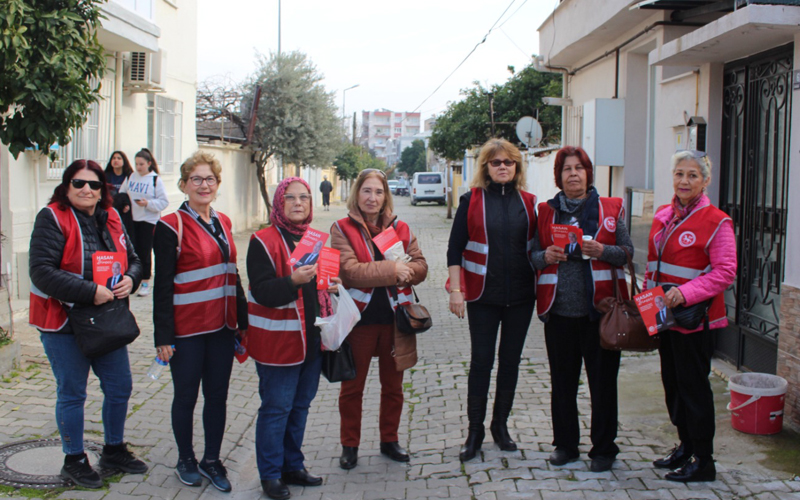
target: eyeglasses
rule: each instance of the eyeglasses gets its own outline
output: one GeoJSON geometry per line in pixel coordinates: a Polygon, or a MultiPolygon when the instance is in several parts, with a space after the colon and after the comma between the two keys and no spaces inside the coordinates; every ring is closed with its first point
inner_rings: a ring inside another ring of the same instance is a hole
{"type": "Polygon", "coordinates": [[[204,180],[208,186],[212,186],[217,184],[217,178],[213,176],[205,177],[195,176],[188,178],[194,186],[201,186],[204,180]]]}
{"type": "Polygon", "coordinates": [[[91,190],[96,191],[101,189],[104,184],[100,181],[92,181],[80,179],[72,179],[70,182],[73,187],[77,189],[81,189],[88,184],[91,190]]]}
{"type": "Polygon", "coordinates": [[[365,176],[371,173],[379,173],[385,178],[386,178],[386,174],[383,170],[371,168],[370,168],[362,170],[359,174],[359,177],[365,176]]]}
{"type": "Polygon", "coordinates": [[[704,151],[694,150],[677,150],[676,153],[687,153],[691,154],[692,157],[696,159],[706,158],[708,154],[704,151]]]}
{"type": "Polygon", "coordinates": [[[516,161],[509,159],[503,160],[495,159],[490,161],[489,160],[488,164],[496,168],[500,167],[502,165],[509,167],[516,165],[516,161]]]}
{"type": "Polygon", "coordinates": [[[284,194],[283,198],[286,203],[295,203],[299,199],[300,203],[306,204],[311,201],[311,195],[307,194],[296,195],[288,194],[284,194]]]}

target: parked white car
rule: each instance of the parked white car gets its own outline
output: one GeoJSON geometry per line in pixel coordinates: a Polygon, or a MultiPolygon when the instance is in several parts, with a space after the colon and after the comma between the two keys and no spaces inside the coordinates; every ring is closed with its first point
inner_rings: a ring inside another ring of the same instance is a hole
{"type": "Polygon", "coordinates": [[[415,205],[419,202],[425,201],[436,202],[443,206],[446,202],[446,190],[443,173],[438,172],[418,172],[413,175],[411,187],[411,204],[415,205]]]}

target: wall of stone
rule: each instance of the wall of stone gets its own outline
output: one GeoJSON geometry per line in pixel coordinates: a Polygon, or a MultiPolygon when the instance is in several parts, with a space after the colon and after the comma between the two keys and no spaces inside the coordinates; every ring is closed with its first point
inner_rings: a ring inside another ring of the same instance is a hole
{"type": "Polygon", "coordinates": [[[788,381],[788,388],[785,403],[785,411],[784,424],[800,432],[800,289],[783,284],[781,294],[781,318],[778,351],[777,374],[788,381]]]}

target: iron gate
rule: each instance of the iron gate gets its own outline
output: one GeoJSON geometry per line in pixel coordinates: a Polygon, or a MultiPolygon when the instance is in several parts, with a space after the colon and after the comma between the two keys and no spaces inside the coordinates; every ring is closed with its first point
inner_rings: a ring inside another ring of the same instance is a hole
{"type": "Polygon", "coordinates": [[[730,326],[717,334],[717,355],[730,361],[740,369],[774,374],[776,369],[780,305],[780,290],[783,274],[788,197],[787,188],[789,161],[793,46],[789,45],[743,60],[727,64],[724,71],[724,102],[720,208],[732,217],[737,240],[738,271],[736,280],[725,296],[730,326]]]}

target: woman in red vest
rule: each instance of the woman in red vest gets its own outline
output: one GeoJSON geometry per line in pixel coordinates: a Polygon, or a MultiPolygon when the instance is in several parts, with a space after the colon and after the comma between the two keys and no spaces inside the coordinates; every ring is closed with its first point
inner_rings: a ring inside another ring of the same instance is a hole
{"type": "Polygon", "coordinates": [[[579,459],[580,430],[577,401],[581,364],[585,365],[591,397],[591,472],[609,471],[619,450],[615,442],[618,424],[617,379],[621,353],[602,349],[599,340],[599,313],[595,307],[602,298],[614,295],[614,278],[625,291],[625,276],[620,267],[627,263],[626,251],[633,255],[633,245],[624,222],[623,199],[600,197],[593,185],[593,165],[585,150],[567,145],[556,153],[554,170],[556,186],[562,190],[552,200],[540,204],[537,234],[531,260],[540,273],[537,284],[537,313],[545,325],[545,339],[551,375],[551,406],[555,449],[548,458],[551,464],[559,466],[579,459]],[[582,242],[582,256],[566,255],[564,246],[554,245],[553,224],[577,226],[591,239],[582,242]]]}
{"type": "Polygon", "coordinates": [[[201,486],[201,475],[207,477],[218,490],[231,491],[226,470],[219,458],[226,420],[226,403],[234,353],[234,338],[237,330],[247,330],[247,302],[236,267],[237,257],[230,218],[210,207],[221,182],[221,164],[212,154],[198,151],[181,165],[179,185],[188,198],[177,211],[162,218],[155,229],[154,246],[156,275],[154,290],[154,339],[159,359],[170,363],[174,389],[172,408],[172,426],[179,454],[176,472],[182,483],[192,486],[201,486]],[[198,465],[193,448],[193,425],[194,411],[201,382],[204,395],[203,424],[205,432],[205,447],[202,461],[198,465]]]}
{"type": "MultiPolygon", "coordinates": [[[[281,500],[291,497],[287,484],[306,487],[322,485],[322,478],[313,475],[306,470],[301,449],[310,405],[317,392],[322,363],[320,331],[314,324],[316,317],[326,317],[332,313],[329,293],[336,290],[335,286],[328,290],[318,291],[316,285],[317,264],[292,266],[289,262],[290,256],[313,220],[312,194],[309,186],[302,178],[290,177],[281,181],[275,192],[269,226],[255,233],[250,241],[247,257],[249,285],[249,325],[247,347],[249,353],[256,363],[261,401],[256,426],[256,459],[263,490],[269,498],[281,500]]],[[[332,283],[341,283],[340,278],[331,278],[332,283]]]]}
{"type": "Polygon", "coordinates": [[[682,482],[713,481],[716,477],[713,450],[715,423],[713,394],[708,377],[714,346],[714,330],[728,326],[723,293],[734,281],[737,268],[736,244],[731,217],[712,205],[705,193],[711,179],[711,164],[704,151],[680,151],[672,157],[674,197],[671,204],[660,207],[656,212],[650,234],[646,283],[646,289],[668,284],[676,285],[665,292],[666,307],[702,305],[708,308],[704,322],[696,328],[675,327],[660,334],[661,370],[666,402],[671,421],[677,427],[680,444],[665,457],[654,462],[654,467],[674,470],[665,475],[667,480],[682,482]]]}
{"type": "Polygon", "coordinates": [[[427,263],[409,226],[393,214],[393,203],[385,173],[375,169],[364,169],[359,175],[347,203],[349,214],[331,227],[332,247],[340,251],[340,275],[345,286],[361,311],[361,320],[348,336],[355,362],[356,378],[342,383],[339,399],[342,452],[339,465],[344,469],[351,469],[357,465],[361,433],[363,394],[371,358],[378,356],[381,386],[380,421],[380,452],[398,462],[409,462],[409,455],[399,444],[398,433],[403,401],[403,372],[397,369],[394,354],[394,311],[399,303],[410,301],[410,285],[420,284],[427,277],[427,263]],[[371,240],[389,226],[394,227],[410,260],[406,263],[386,260],[371,240]]]}
{"type": "Polygon", "coordinates": [[[141,263],[128,239],[118,213],[111,206],[110,188],[101,167],[93,161],[77,160],[67,168],[48,205],[37,215],[30,243],[30,323],[40,331],[43,345],[57,383],[56,418],[65,456],[61,475],[86,488],[100,488],[104,484],[98,473],[92,468],[84,451],[84,408],[89,369],[99,378],[104,397],[102,409],[105,444],[99,463],[101,467],[135,473],[145,473],[148,467],[127,450],[123,436],[132,383],[127,347],[123,347],[101,356],[89,359],[78,349],[67,313],[67,304],[84,305],[99,305],[117,299],[126,301],[141,279],[142,271],[141,263]],[[98,251],[124,253],[124,276],[110,289],[93,281],[93,254],[98,251]]]}
{"type": "Polygon", "coordinates": [[[492,368],[494,363],[498,332],[500,327],[499,362],[493,413],[490,429],[494,440],[503,451],[514,451],[518,448],[508,432],[507,420],[513,405],[520,361],[535,302],[535,273],[527,257],[536,227],[535,196],[525,191],[526,183],[521,154],[515,146],[503,139],[491,139],[481,147],[471,191],[461,197],[451,232],[447,256],[450,280],[449,310],[463,319],[467,301],[471,348],[471,359],[467,394],[468,437],[459,454],[461,462],[473,459],[481,448],[485,433],[484,423],[492,368]]]}

